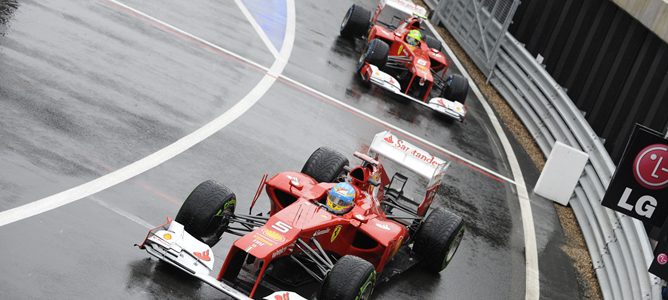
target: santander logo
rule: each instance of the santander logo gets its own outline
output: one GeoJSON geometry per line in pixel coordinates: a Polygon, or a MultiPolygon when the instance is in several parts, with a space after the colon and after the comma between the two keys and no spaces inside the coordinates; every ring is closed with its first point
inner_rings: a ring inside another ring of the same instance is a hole
{"type": "Polygon", "coordinates": [[[438,166],[441,162],[439,159],[419,149],[415,149],[408,143],[402,140],[397,138],[393,138],[393,135],[389,134],[384,138],[384,141],[398,149],[415,157],[421,160],[426,163],[430,164],[433,166],[438,166]]]}

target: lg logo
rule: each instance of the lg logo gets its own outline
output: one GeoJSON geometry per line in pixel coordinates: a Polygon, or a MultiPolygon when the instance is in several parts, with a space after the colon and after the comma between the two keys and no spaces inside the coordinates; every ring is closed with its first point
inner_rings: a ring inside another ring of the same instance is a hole
{"type": "MultiPolygon", "coordinates": [[[[636,157],[633,164],[633,175],[639,185],[651,190],[659,190],[668,186],[668,146],[661,144],[654,144],[644,148],[636,157]]],[[[635,202],[635,206],[629,203],[633,189],[626,187],[618,203],[618,206],[629,211],[635,211],[638,215],[651,218],[658,203],[654,197],[649,195],[641,195],[635,202]]]]}
{"type": "Polygon", "coordinates": [[[657,190],[665,188],[668,184],[668,146],[661,144],[655,144],[647,147],[641,151],[634,161],[634,177],[639,184],[648,189],[657,190]]]}

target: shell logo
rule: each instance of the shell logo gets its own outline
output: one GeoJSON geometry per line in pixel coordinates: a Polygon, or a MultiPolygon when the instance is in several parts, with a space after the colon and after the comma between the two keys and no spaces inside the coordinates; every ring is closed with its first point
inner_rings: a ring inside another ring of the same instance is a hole
{"type": "Polygon", "coordinates": [[[285,237],[281,234],[275,231],[268,229],[263,229],[263,235],[277,242],[281,242],[285,241],[285,237]]]}
{"type": "Polygon", "coordinates": [[[165,233],[163,236],[164,239],[166,240],[170,240],[172,239],[172,235],[168,233],[165,233]]]}

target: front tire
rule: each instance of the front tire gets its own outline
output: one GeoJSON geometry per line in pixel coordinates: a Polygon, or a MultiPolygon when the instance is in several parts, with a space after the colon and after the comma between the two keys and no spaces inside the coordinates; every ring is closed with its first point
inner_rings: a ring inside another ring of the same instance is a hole
{"type": "Polygon", "coordinates": [[[340,29],[340,35],[343,37],[353,39],[351,38],[359,37],[365,35],[369,28],[370,24],[371,13],[363,7],[353,4],[349,9],[343,19],[340,29]]]}
{"type": "Polygon", "coordinates": [[[346,300],[369,299],[373,291],[376,281],[376,273],[372,264],[361,258],[351,255],[347,255],[340,258],[324,279],[318,298],[320,300],[346,300]]]}
{"type": "Polygon", "coordinates": [[[462,218],[453,213],[440,208],[435,208],[427,217],[425,221],[417,232],[413,250],[422,260],[422,265],[430,272],[437,273],[443,270],[449,264],[457,250],[464,234],[464,226],[462,218]]]}
{"type": "Polygon", "coordinates": [[[320,147],[308,158],[301,171],[303,173],[310,176],[318,182],[335,182],[345,171],[344,169],[349,163],[348,159],[339,152],[327,147],[320,147]]]}
{"type": "Polygon", "coordinates": [[[454,74],[449,77],[446,81],[446,85],[442,93],[441,97],[447,99],[451,101],[456,101],[464,104],[469,91],[469,87],[468,80],[464,77],[458,74],[454,74]]]}
{"type": "Polygon", "coordinates": [[[378,39],[374,39],[369,42],[361,56],[359,60],[357,69],[359,73],[364,65],[364,63],[368,63],[374,65],[380,69],[383,69],[388,60],[389,48],[388,44],[382,40],[378,39]]]}
{"type": "Polygon", "coordinates": [[[220,237],[229,224],[230,217],[234,214],[236,203],[236,196],[229,188],[212,180],[208,180],[199,184],[190,194],[183,203],[174,220],[183,225],[186,231],[194,237],[212,247],[220,240],[220,237]]]}

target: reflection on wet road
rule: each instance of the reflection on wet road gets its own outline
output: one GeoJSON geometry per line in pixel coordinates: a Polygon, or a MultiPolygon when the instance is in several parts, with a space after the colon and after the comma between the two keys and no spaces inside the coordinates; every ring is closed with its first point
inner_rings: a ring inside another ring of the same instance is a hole
{"type": "MultiPolygon", "coordinates": [[[[256,86],[265,73],[247,64],[218,55],[187,39],[182,39],[131,14],[122,13],[104,1],[0,1],[0,136],[4,142],[0,145],[0,211],[16,207],[95,179],[167,146],[219,116],[256,86]]],[[[0,288],[8,298],[91,298],[101,296],[115,299],[200,298],[221,297],[217,291],[154,261],[131,246],[145,236],[145,228],[100,204],[100,200],[153,224],[175,214],[180,203],[196,184],[211,177],[233,188],[239,199],[239,211],[246,209],[262,174],[299,169],[313,150],[325,144],[347,154],[366,148],[373,135],[387,127],[280,77],[256,105],[230,125],[189,150],[136,177],[94,195],[98,202],[87,199],[0,228],[0,253],[11,253],[0,259],[5,276],[0,276],[0,288]]],[[[454,161],[435,204],[462,214],[468,227],[462,246],[449,267],[437,277],[415,269],[376,289],[377,298],[473,299],[519,299],[524,293],[524,270],[522,229],[513,185],[434,149],[424,148],[454,161]]],[[[349,1],[298,1],[295,47],[285,70],[285,76],[508,177],[510,173],[494,136],[487,135],[491,126],[474,94],[467,102],[470,117],[463,123],[448,121],[420,107],[391,99],[381,91],[361,85],[353,76],[360,46],[338,39],[339,22],[349,5],[349,1]]],[[[267,67],[273,63],[273,57],[233,1],[126,1],[130,6],[267,67]]],[[[269,34],[270,41],[279,49],[283,42],[271,23],[282,21],[252,7],[258,2],[243,0],[269,34]]],[[[214,250],[220,263],[234,237],[226,237],[214,250]]],[[[258,200],[258,211],[269,208],[264,196],[258,200]]]]}

